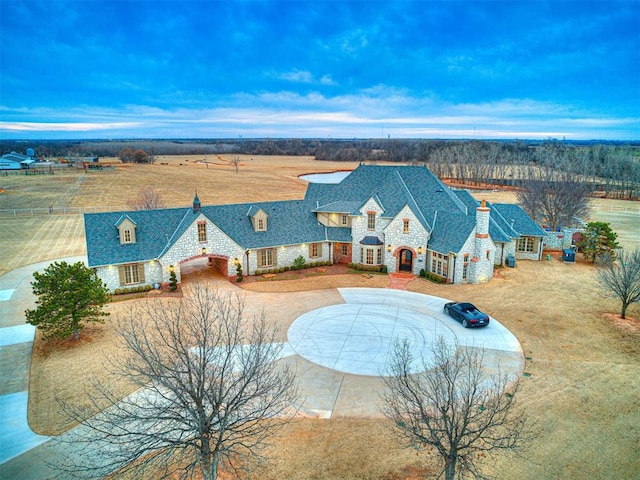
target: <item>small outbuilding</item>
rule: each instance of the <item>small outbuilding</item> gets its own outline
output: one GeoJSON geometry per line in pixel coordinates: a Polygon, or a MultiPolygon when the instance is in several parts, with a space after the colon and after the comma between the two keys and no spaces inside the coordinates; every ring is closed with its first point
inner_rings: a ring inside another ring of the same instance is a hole
{"type": "Polygon", "coordinates": [[[575,263],[575,251],[571,249],[563,249],[563,251],[562,258],[565,263],[575,263]]]}

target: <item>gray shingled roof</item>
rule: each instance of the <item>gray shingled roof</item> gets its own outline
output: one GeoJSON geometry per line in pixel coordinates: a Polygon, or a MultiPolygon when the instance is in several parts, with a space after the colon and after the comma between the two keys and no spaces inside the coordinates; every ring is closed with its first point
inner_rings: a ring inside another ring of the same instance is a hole
{"type": "MultiPolygon", "coordinates": [[[[200,212],[193,212],[192,208],[89,214],[84,215],[89,262],[90,266],[127,263],[160,258],[201,214],[206,216],[243,249],[251,249],[325,241],[352,242],[351,231],[348,227],[328,228],[317,222],[316,212],[355,213],[369,198],[375,198],[385,210],[383,215],[392,219],[406,206],[410,207],[428,232],[432,233],[428,248],[444,253],[459,251],[474,229],[478,203],[467,191],[455,191],[448,188],[425,167],[361,165],[338,184],[309,184],[304,200],[250,203],[201,207],[200,212]],[[136,224],[136,243],[121,245],[116,226],[126,216],[136,224]],[[266,232],[255,232],[250,216],[262,209],[268,216],[266,232]]],[[[489,228],[492,239],[506,242],[521,235],[544,236],[545,232],[531,220],[518,205],[498,204],[490,206],[492,212],[489,228]]]]}
{"type": "Polygon", "coordinates": [[[162,252],[170,243],[173,235],[179,228],[181,224],[189,223],[189,218],[194,218],[191,208],[146,210],[127,212],[91,213],[84,215],[85,230],[87,242],[88,266],[95,266],[126,263],[158,258],[162,252]],[[118,222],[127,215],[136,225],[136,243],[126,244],[121,245],[117,227],[118,222]]]}
{"type": "Polygon", "coordinates": [[[546,236],[547,233],[533,221],[519,205],[515,204],[493,204],[493,207],[497,210],[507,223],[511,224],[513,221],[513,229],[521,235],[524,236],[537,236],[541,237],[546,236]]]}

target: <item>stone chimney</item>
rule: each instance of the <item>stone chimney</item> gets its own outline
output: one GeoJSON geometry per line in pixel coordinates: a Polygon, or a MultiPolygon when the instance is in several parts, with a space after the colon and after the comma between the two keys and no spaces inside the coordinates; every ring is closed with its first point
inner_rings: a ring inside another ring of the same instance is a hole
{"type": "Polygon", "coordinates": [[[469,273],[471,283],[482,283],[488,280],[492,276],[493,270],[493,257],[495,249],[492,241],[489,236],[489,230],[490,210],[487,206],[485,200],[482,200],[481,204],[476,210],[476,237],[474,253],[472,260],[472,267],[469,273]]]}
{"type": "Polygon", "coordinates": [[[490,209],[486,205],[486,201],[483,199],[480,206],[476,210],[476,238],[481,239],[488,238],[489,227],[490,209]]]}
{"type": "Polygon", "coordinates": [[[201,211],[201,203],[199,199],[196,191],[193,201],[193,212],[196,213],[201,211]]]}

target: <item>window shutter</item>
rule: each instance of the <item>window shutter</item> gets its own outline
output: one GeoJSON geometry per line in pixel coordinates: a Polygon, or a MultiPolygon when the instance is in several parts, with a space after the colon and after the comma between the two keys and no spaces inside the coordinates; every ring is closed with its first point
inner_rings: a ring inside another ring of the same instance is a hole
{"type": "Polygon", "coordinates": [[[323,253],[323,244],[321,243],[319,243],[317,252],[319,257],[322,257],[323,253]]]}
{"type": "Polygon", "coordinates": [[[144,283],[145,281],[145,275],[144,268],[144,264],[141,263],[136,266],[138,267],[139,281],[140,283],[144,283]]]}
{"type": "Polygon", "coordinates": [[[123,267],[122,265],[118,267],[119,281],[120,285],[124,285],[125,283],[125,278],[124,269],[124,265],[123,267]]]}
{"type": "Polygon", "coordinates": [[[278,261],[277,260],[277,248],[274,248],[273,251],[273,266],[277,266],[278,261]]]}

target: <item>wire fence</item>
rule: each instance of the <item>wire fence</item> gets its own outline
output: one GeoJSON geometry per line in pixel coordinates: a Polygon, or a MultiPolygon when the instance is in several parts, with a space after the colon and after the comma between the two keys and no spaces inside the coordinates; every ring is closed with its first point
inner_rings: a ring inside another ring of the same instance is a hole
{"type": "MultiPolygon", "coordinates": [[[[13,209],[0,209],[0,217],[28,217],[46,215],[80,215],[86,213],[101,213],[110,212],[131,211],[127,208],[122,206],[96,206],[92,207],[48,207],[13,209]]],[[[177,207],[169,207],[172,208],[182,208],[179,206],[177,207]]]]}
{"type": "Polygon", "coordinates": [[[0,209],[0,217],[18,217],[48,215],[78,215],[86,213],[108,212],[125,210],[121,207],[53,207],[51,208],[41,207],[39,208],[5,209],[0,209]]]}

